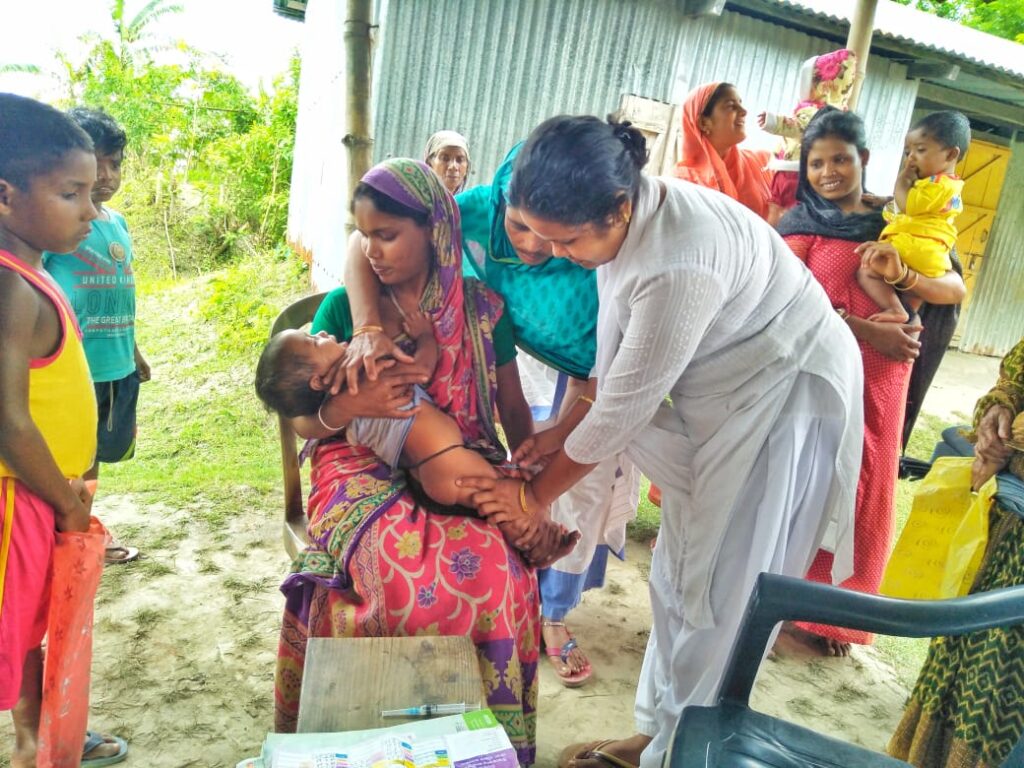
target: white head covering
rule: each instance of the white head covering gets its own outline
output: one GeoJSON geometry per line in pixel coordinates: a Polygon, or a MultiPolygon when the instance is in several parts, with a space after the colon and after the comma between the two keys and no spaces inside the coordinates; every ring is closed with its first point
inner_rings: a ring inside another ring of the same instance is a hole
{"type": "Polygon", "coordinates": [[[469,157],[469,151],[468,142],[462,134],[452,130],[441,130],[432,135],[428,140],[424,153],[424,161],[429,163],[431,157],[445,147],[456,147],[462,149],[466,154],[468,161],[469,157]]]}

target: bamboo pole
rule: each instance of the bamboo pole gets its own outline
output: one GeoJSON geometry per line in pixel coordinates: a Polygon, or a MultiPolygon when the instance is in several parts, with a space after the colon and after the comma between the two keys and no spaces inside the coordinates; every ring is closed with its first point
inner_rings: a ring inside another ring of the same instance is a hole
{"type": "MultiPolygon", "coordinates": [[[[370,122],[371,66],[371,22],[372,0],[348,0],[344,32],[346,71],[346,132],[342,142],[348,151],[348,190],[350,194],[361,178],[370,169],[372,154],[372,139],[370,122]]],[[[349,214],[347,222],[347,232],[354,231],[354,222],[349,214]]]]}
{"type": "Polygon", "coordinates": [[[849,99],[849,107],[851,111],[855,110],[865,78],[874,26],[874,21],[878,0],[858,0],[851,25],[846,47],[854,52],[857,57],[857,69],[855,81],[849,99]]]}

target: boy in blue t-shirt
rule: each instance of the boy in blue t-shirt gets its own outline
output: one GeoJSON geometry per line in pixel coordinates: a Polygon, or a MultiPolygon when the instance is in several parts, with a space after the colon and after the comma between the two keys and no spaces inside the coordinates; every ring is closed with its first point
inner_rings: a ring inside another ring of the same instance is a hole
{"type": "MultiPolygon", "coordinates": [[[[96,462],[83,478],[88,482],[97,480],[100,462],[113,463],[132,458],[135,450],[137,402],[140,382],[150,380],[150,369],[135,341],[136,304],[132,242],[123,216],[105,205],[119,189],[126,136],[122,128],[104,111],[75,107],[66,114],[92,138],[97,162],[97,181],[90,194],[99,216],[92,222],[90,234],[75,251],[67,254],[43,253],[43,265],[68,296],[82,329],[85,352],[95,386],[98,409],[98,445],[96,462]]],[[[106,558],[107,564],[128,562],[138,556],[138,550],[110,541],[106,558]]]]}

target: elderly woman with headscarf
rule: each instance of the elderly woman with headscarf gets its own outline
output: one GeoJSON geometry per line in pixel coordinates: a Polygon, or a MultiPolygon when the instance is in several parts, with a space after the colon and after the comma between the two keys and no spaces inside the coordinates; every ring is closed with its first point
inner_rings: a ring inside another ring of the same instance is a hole
{"type": "Polygon", "coordinates": [[[424,160],[438,176],[450,193],[454,195],[465,187],[470,165],[468,141],[462,134],[451,130],[443,130],[431,135],[424,150],[424,160]]]}

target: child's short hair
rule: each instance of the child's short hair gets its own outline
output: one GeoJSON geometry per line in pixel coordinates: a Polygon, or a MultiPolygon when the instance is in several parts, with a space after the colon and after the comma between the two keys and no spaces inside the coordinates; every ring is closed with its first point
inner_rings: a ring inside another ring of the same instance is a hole
{"type": "Polygon", "coordinates": [[[953,110],[946,110],[931,113],[924,116],[913,125],[912,130],[920,130],[946,147],[954,147],[959,149],[961,159],[966,155],[971,140],[970,125],[969,119],[961,112],[953,110]]]}
{"type": "Polygon", "coordinates": [[[267,408],[289,418],[311,415],[317,412],[327,392],[315,390],[310,386],[310,380],[315,372],[314,366],[308,357],[298,353],[286,343],[287,335],[282,332],[274,336],[268,343],[261,354],[256,368],[255,387],[258,396],[267,408]]]}
{"type": "Polygon", "coordinates": [[[96,153],[104,155],[110,155],[123,150],[127,143],[127,135],[118,123],[106,111],[82,107],[76,107],[68,110],[67,115],[91,137],[96,153]]]}
{"type": "Polygon", "coordinates": [[[69,152],[79,150],[94,153],[93,144],[88,134],[59,110],[32,99],[8,93],[0,93],[0,178],[21,189],[27,189],[33,178],[50,172],[59,166],[69,152]]]}

